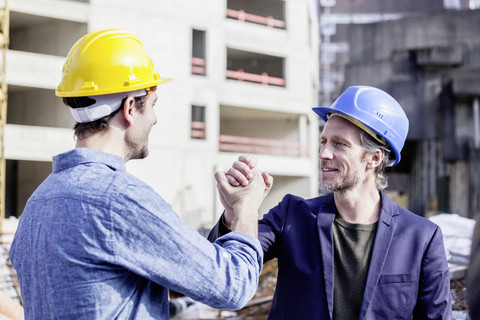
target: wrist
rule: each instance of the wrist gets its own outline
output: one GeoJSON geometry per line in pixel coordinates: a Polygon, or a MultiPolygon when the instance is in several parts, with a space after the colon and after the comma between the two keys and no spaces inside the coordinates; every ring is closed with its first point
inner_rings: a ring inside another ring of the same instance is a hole
{"type": "Polygon", "coordinates": [[[232,217],[231,226],[228,227],[233,231],[243,232],[251,235],[257,238],[258,232],[258,209],[248,205],[239,203],[239,204],[233,206],[233,211],[234,213],[232,217]]]}
{"type": "Polygon", "coordinates": [[[246,221],[242,219],[238,219],[240,220],[235,220],[232,224],[231,230],[234,231],[238,232],[242,232],[253,236],[258,238],[258,220],[250,221],[246,221]]]}
{"type": "Polygon", "coordinates": [[[224,224],[230,229],[232,228],[232,224],[234,219],[234,214],[233,210],[228,210],[226,208],[223,214],[223,219],[222,219],[224,224]]]}
{"type": "Polygon", "coordinates": [[[230,232],[232,228],[232,219],[227,219],[227,214],[226,216],[225,210],[220,219],[220,224],[222,229],[227,230],[227,228],[230,232]]]}
{"type": "Polygon", "coordinates": [[[226,223],[232,225],[245,224],[257,224],[259,215],[257,210],[253,208],[246,206],[248,207],[235,207],[234,209],[234,213],[232,217],[228,222],[226,219],[226,223]]]}

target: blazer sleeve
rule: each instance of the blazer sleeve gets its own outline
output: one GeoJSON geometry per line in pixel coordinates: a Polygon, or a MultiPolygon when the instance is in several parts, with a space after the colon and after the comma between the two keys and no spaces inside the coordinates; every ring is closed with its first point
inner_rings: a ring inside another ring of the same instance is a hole
{"type": "Polygon", "coordinates": [[[290,201],[292,197],[291,195],[287,194],[278,205],[271,209],[263,217],[259,222],[259,227],[258,238],[264,252],[264,262],[265,262],[274,258],[278,258],[281,239],[281,237],[286,219],[290,201]]]}
{"type": "Polygon", "coordinates": [[[232,231],[226,226],[224,215],[223,213],[216,224],[211,230],[208,236],[207,237],[208,240],[213,243],[214,242],[220,237],[232,231]]]}
{"type": "MultiPolygon", "coordinates": [[[[288,209],[290,200],[294,196],[286,195],[280,203],[269,211],[259,222],[259,226],[258,238],[264,252],[264,262],[272,259],[278,257],[278,243],[281,237],[280,236],[282,232],[288,209]]],[[[207,237],[209,241],[213,242],[218,238],[232,231],[226,226],[223,214],[222,215],[207,237]]]]}
{"type": "Polygon", "coordinates": [[[452,313],[449,272],[441,230],[437,225],[435,231],[425,251],[422,263],[418,296],[417,305],[414,310],[413,319],[452,319],[452,313]]]}

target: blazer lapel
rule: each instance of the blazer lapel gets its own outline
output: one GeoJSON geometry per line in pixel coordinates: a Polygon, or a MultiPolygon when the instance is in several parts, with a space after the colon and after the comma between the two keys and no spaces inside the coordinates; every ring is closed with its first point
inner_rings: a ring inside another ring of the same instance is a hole
{"type": "Polygon", "coordinates": [[[333,231],[332,227],[335,216],[335,205],[333,199],[333,193],[331,196],[326,198],[324,204],[321,208],[317,216],[317,225],[319,232],[319,238],[321,253],[323,268],[323,272],[326,294],[327,302],[330,318],[331,320],[333,316],[334,284],[334,270],[333,266],[334,256],[333,235],[333,231]]]}
{"type": "Polygon", "coordinates": [[[376,288],[383,269],[394,234],[396,226],[396,220],[392,217],[398,214],[397,210],[390,199],[381,191],[382,199],[382,208],[380,214],[378,226],[369,268],[360,315],[360,319],[364,319],[366,313],[371,302],[374,292],[376,288]]]}

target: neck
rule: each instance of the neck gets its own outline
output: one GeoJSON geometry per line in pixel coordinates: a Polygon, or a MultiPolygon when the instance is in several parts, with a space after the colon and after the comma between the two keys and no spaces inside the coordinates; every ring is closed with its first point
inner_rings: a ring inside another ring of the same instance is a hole
{"type": "Polygon", "coordinates": [[[363,224],[371,224],[377,222],[379,218],[381,205],[381,199],[380,194],[375,184],[367,186],[363,185],[352,189],[344,191],[339,191],[334,193],[334,199],[336,207],[341,217],[350,223],[363,224]]]}
{"type": "Polygon", "coordinates": [[[115,128],[110,127],[103,131],[92,134],[88,134],[84,136],[77,138],[76,144],[75,148],[88,148],[119,156],[123,158],[126,162],[127,160],[123,140],[121,137],[121,133],[115,128]]]}

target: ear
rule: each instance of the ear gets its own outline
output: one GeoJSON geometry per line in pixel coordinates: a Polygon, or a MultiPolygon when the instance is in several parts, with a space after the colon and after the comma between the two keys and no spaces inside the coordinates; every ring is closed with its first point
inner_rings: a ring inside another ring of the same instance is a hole
{"type": "Polygon", "coordinates": [[[385,151],[384,150],[379,148],[372,154],[370,156],[367,166],[367,168],[371,168],[374,169],[380,165],[385,155],[385,151]]]}
{"type": "Polygon", "coordinates": [[[122,113],[125,120],[129,125],[133,125],[133,119],[136,111],[135,104],[135,99],[131,97],[130,97],[126,99],[124,103],[122,113]]]}

